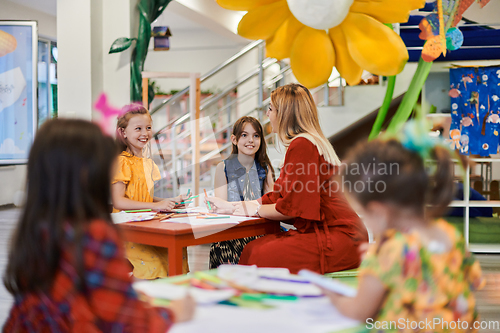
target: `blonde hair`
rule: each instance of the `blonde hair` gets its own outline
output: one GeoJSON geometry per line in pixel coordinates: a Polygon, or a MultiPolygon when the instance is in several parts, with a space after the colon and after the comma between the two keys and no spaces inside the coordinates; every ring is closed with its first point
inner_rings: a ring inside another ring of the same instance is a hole
{"type": "Polygon", "coordinates": [[[331,144],[324,135],[319,124],[318,113],[315,103],[308,89],[302,85],[294,83],[279,87],[272,92],[271,97],[271,102],[277,111],[277,131],[278,137],[285,147],[288,147],[293,140],[299,137],[303,137],[309,140],[317,147],[319,154],[323,156],[328,163],[339,166],[341,163],[331,144]]]}
{"type": "Polygon", "coordinates": [[[130,119],[137,115],[147,115],[152,121],[152,118],[148,110],[140,104],[136,103],[132,103],[123,107],[122,112],[125,112],[120,116],[119,116],[117,121],[116,136],[116,141],[120,151],[125,151],[129,148],[129,144],[127,140],[124,136],[124,131],[128,125],[130,119]]]}

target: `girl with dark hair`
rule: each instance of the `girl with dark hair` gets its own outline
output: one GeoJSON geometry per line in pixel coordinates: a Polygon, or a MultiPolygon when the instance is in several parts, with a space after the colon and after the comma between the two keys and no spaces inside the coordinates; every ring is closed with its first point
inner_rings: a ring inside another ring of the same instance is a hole
{"type": "MultiPolygon", "coordinates": [[[[231,137],[232,147],[232,152],[229,158],[218,164],[215,176],[215,196],[229,202],[255,200],[271,190],[274,183],[274,171],[267,154],[267,148],[264,138],[262,126],[258,120],[252,117],[245,116],[237,120],[234,125],[231,137]]],[[[258,237],[247,237],[245,238],[213,243],[210,252],[210,268],[216,268],[222,264],[237,264],[244,246],[258,237]]]]}
{"type": "Polygon", "coordinates": [[[117,229],[111,221],[108,206],[110,195],[110,183],[111,169],[118,152],[112,138],[103,135],[98,126],[82,120],[59,119],[47,121],[39,130],[30,152],[27,175],[27,196],[26,203],[12,240],[4,283],[7,289],[16,299],[3,329],[4,332],[71,332],[75,330],[89,332],[109,331],[118,332],[165,332],[172,324],[174,319],[182,321],[192,315],[192,301],[185,300],[173,305],[174,312],[166,308],[153,308],[139,300],[132,287],[122,243],[117,229]]]}
{"type": "MultiPolygon", "coordinates": [[[[154,182],[161,178],[158,166],[154,162],[147,154],[152,136],[152,120],[148,110],[139,104],[132,104],[124,107],[125,113],[118,118],[116,133],[116,138],[121,152],[118,158],[118,164],[116,172],[113,178],[111,187],[114,212],[121,210],[148,209],[159,210],[171,210],[176,206],[176,202],[183,202],[187,198],[182,195],[172,199],[159,198],[154,196],[154,182]]],[[[126,247],[126,254],[133,267],[133,273],[136,278],[145,279],[154,279],[168,276],[168,249],[159,247],[127,242],[126,247]]],[[[189,272],[187,258],[187,249],[183,248],[183,273],[189,272]]]]}
{"type": "Polygon", "coordinates": [[[294,225],[296,229],[277,234],[264,236],[247,244],[241,255],[239,264],[254,265],[265,267],[284,267],[295,273],[302,269],[308,269],[320,273],[334,272],[358,267],[361,261],[357,250],[359,245],[368,241],[367,231],[357,215],[351,208],[334,179],[337,174],[340,162],[333,148],[322,132],[315,103],[308,89],[299,84],[289,84],[278,88],[272,92],[270,107],[267,113],[274,132],[287,149],[283,166],[272,190],[257,200],[234,202],[232,207],[218,198],[208,198],[217,211],[229,212],[236,215],[257,216],[294,225]]]}
{"type": "Polygon", "coordinates": [[[327,293],[340,312],[345,315],[365,322],[373,328],[381,328],[386,332],[406,332],[415,331],[415,324],[428,323],[423,330],[435,332],[463,332],[476,331],[473,325],[477,318],[474,296],[471,290],[482,287],[483,281],[479,264],[467,250],[460,232],[443,220],[436,220],[447,208],[453,197],[453,163],[446,148],[434,145],[421,145],[425,138],[409,136],[417,132],[407,128],[405,132],[408,137],[402,143],[394,139],[386,140],[376,140],[362,144],[352,151],[343,169],[344,187],[374,236],[376,242],[371,244],[359,270],[359,290],[355,298],[344,297],[331,292],[327,293]],[[436,161],[426,169],[423,158],[436,161]]]}

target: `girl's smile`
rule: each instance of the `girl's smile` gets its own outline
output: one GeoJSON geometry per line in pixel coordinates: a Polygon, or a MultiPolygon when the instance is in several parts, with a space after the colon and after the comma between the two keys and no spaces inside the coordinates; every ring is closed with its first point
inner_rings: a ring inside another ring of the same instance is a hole
{"type": "Polygon", "coordinates": [[[143,114],[139,114],[132,117],[129,121],[127,126],[123,132],[125,138],[129,144],[129,148],[135,156],[142,157],[142,150],[148,142],[152,137],[152,131],[151,120],[149,115],[143,114]]]}
{"type": "Polygon", "coordinates": [[[246,123],[244,127],[241,136],[236,143],[236,137],[232,137],[233,144],[237,146],[239,152],[246,155],[255,155],[260,148],[261,140],[260,136],[250,123],[246,123]]]}

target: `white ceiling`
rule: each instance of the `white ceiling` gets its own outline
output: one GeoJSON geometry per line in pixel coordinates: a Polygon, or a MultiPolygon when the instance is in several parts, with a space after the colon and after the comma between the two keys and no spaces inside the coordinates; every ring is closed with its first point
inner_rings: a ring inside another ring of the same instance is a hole
{"type": "MultiPolygon", "coordinates": [[[[168,10],[168,6],[167,8],[162,14],[152,25],[155,26],[170,26],[170,28],[177,31],[182,30],[194,30],[205,29],[205,27],[195,22],[185,18],[179,15],[168,10]]],[[[57,0],[7,0],[45,13],[50,15],[57,16],[57,0]]]]}
{"type": "Polygon", "coordinates": [[[168,6],[159,17],[152,24],[152,26],[169,26],[171,30],[179,31],[180,30],[203,30],[207,28],[204,26],[186,18],[174,12],[169,10],[168,6]]]}

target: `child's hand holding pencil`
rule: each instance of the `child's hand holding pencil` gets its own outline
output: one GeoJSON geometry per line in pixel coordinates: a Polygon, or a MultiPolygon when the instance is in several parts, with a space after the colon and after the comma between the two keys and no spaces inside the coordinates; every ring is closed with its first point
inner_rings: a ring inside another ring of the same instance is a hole
{"type": "Polygon", "coordinates": [[[205,202],[210,212],[214,213],[225,214],[233,214],[234,211],[236,207],[235,206],[236,203],[226,201],[220,198],[214,197],[209,197],[205,196],[205,202]]]}

